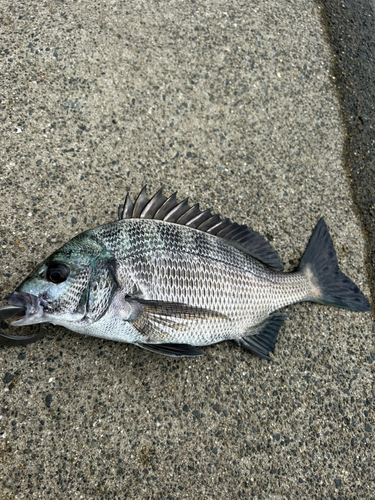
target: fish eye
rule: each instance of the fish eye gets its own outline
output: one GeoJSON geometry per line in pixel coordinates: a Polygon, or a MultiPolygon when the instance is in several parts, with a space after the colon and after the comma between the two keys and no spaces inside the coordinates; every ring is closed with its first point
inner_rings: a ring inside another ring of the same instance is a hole
{"type": "Polygon", "coordinates": [[[48,281],[52,282],[57,284],[65,281],[69,275],[70,271],[70,268],[66,265],[62,263],[56,262],[51,262],[48,266],[46,273],[46,277],[48,281]]]}

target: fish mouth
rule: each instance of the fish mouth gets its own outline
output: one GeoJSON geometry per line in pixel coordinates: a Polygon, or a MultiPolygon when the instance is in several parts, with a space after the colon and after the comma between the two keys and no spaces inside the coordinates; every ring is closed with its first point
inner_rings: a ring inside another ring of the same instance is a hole
{"type": "Polygon", "coordinates": [[[0,319],[4,320],[9,318],[12,326],[22,326],[45,322],[47,320],[44,318],[45,308],[44,300],[34,295],[23,292],[13,292],[3,299],[12,305],[0,308],[0,319]]]}

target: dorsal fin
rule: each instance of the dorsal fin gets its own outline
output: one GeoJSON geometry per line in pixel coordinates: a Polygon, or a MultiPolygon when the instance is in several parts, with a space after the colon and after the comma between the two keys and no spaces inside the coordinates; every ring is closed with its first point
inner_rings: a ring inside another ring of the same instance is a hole
{"type": "Polygon", "coordinates": [[[118,219],[137,218],[143,218],[161,220],[187,226],[214,235],[223,239],[235,247],[267,265],[273,269],[281,271],[283,267],[282,263],[277,253],[272,247],[269,242],[258,233],[246,226],[233,223],[228,219],[222,220],[219,215],[212,215],[210,209],[201,211],[198,204],[190,207],[187,199],[179,203],[176,198],[176,193],[174,193],[168,198],[164,197],[161,189],[150,199],[146,193],[146,186],[141,191],[134,203],[130,200],[129,194],[127,194],[124,204],[119,206],[118,215],[118,219]]]}

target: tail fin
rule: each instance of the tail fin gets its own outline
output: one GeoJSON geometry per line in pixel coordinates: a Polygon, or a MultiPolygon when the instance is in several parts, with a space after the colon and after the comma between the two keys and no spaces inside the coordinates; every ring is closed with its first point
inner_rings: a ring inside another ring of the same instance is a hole
{"type": "Polygon", "coordinates": [[[349,309],[357,311],[366,311],[371,310],[370,304],[356,285],[339,270],[335,250],[324,219],[320,219],[315,228],[302,259],[297,270],[309,274],[313,284],[313,294],[306,300],[333,305],[337,307],[349,309]]]}

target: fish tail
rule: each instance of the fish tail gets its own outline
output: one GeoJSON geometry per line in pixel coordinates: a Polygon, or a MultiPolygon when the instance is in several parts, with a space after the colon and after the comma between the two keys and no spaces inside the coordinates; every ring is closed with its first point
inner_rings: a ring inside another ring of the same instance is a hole
{"type": "Polygon", "coordinates": [[[338,266],[335,249],[327,227],[323,218],[317,223],[306,250],[298,267],[297,271],[303,272],[309,279],[311,286],[311,290],[309,296],[304,300],[332,305],[356,311],[367,311],[372,309],[368,301],[356,285],[346,276],[340,271],[338,266]]]}

